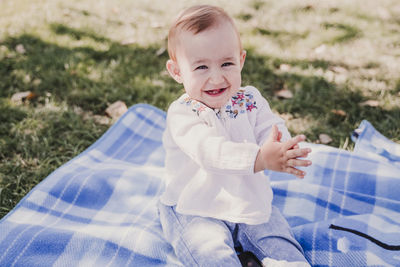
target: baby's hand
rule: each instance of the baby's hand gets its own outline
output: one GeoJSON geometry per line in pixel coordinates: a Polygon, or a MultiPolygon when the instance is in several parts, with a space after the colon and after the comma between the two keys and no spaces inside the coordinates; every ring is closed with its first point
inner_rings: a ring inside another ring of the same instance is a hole
{"type": "Polygon", "coordinates": [[[255,172],[257,172],[266,169],[293,174],[299,178],[304,178],[305,172],[295,168],[298,166],[310,166],[312,161],[300,159],[306,157],[311,152],[311,148],[299,148],[298,143],[305,140],[305,135],[299,135],[283,143],[279,142],[282,135],[275,124],[274,124],[271,134],[261,147],[256,159],[255,168],[255,172]]]}

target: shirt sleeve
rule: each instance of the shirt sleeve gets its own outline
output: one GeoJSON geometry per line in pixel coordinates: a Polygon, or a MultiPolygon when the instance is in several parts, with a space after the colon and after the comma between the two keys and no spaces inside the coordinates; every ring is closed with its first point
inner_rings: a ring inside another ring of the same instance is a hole
{"type": "Polygon", "coordinates": [[[278,128],[282,133],[281,142],[287,141],[291,137],[289,131],[285,125],[285,121],[276,114],[273,113],[267,101],[256,88],[249,86],[249,89],[253,94],[257,102],[257,109],[255,127],[254,131],[256,136],[257,144],[261,146],[265,141],[268,137],[271,131],[274,124],[276,124],[278,128]]]}
{"type": "MultiPolygon", "coordinates": [[[[207,171],[219,173],[229,174],[246,175],[254,173],[254,163],[259,150],[259,145],[252,143],[239,143],[230,141],[224,136],[218,133],[217,128],[208,121],[201,117],[207,113],[198,115],[183,104],[174,102],[170,107],[168,111],[167,122],[167,129],[171,136],[174,143],[195,162],[202,168],[207,171]]],[[[211,109],[207,108],[204,112],[213,112],[211,109]]]]}

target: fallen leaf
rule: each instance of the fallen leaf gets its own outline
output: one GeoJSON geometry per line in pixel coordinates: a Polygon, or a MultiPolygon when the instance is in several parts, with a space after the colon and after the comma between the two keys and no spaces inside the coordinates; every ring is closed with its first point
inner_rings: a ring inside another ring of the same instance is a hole
{"type": "Polygon", "coordinates": [[[125,46],[128,45],[135,44],[137,42],[136,39],[132,38],[129,38],[125,40],[120,43],[125,46]]]}
{"type": "Polygon", "coordinates": [[[345,117],[347,114],[345,111],[338,109],[332,109],[331,112],[337,115],[345,117]]]}
{"type": "Polygon", "coordinates": [[[324,44],[321,45],[314,49],[314,51],[316,54],[320,54],[324,53],[326,49],[326,45],[324,44]]]}
{"type": "Polygon", "coordinates": [[[94,121],[102,125],[106,125],[110,124],[110,118],[106,116],[96,115],[93,116],[94,121]]]}
{"type": "Polygon", "coordinates": [[[33,93],[29,91],[24,91],[26,92],[19,92],[12,95],[11,100],[14,104],[21,104],[24,102],[22,101],[33,99],[36,95],[33,93]]]}
{"type": "Polygon", "coordinates": [[[36,86],[40,85],[42,81],[40,80],[42,79],[37,78],[33,80],[32,84],[36,86]]]}
{"type": "Polygon", "coordinates": [[[281,64],[279,67],[280,70],[286,72],[290,71],[291,67],[289,64],[281,64]]]}
{"type": "Polygon", "coordinates": [[[26,51],[23,45],[22,44],[18,44],[15,48],[16,51],[20,54],[24,54],[26,51]]]}
{"type": "Polygon", "coordinates": [[[166,48],[165,47],[161,47],[161,48],[157,50],[156,54],[157,56],[161,56],[166,50],[166,48]]]}
{"type": "Polygon", "coordinates": [[[293,98],[293,94],[290,90],[286,89],[282,89],[276,92],[275,93],[276,96],[282,98],[289,99],[293,98]]]}
{"type": "Polygon", "coordinates": [[[340,9],[336,7],[332,7],[328,10],[332,13],[334,13],[339,11],[340,9]]]}
{"type": "Polygon", "coordinates": [[[75,113],[79,115],[82,115],[84,112],[82,108],[78,106],[73,106],[73,108],[72,108],[75,113]]]}
{"type": "Polygon", "coordinates": [[[323,144],[327,144],[333,141],[333,140],[329,135],[325,134],[320,134],[319,137],[320,142],[323,144]]]}
{"type": "Polygon", "coordinates": [[[83,111],[82,109],[82,113],[78,115],[82,115],[82,117],[84,120],[88,120],[92,119],[94,115],[93,116],[93,112],[89,111],[83,111]]]}
{"type": "Polygon", "coordinates": [[[340,73],[342,74],[347,72],[347,69],[344,68],[339,66],[333,66],[331,69],[332,71],[336,73],[340,73]]]}
{"type": "Polygon", "coordinates": [[[114,14],[119,14],[120,13],[120,9],[118,7],[114,7],[113,6],[112,11],[114,14]]]}
{"type": "Polygon", "coordinates": [[[62,12],[63,15],[66,16],[70,16],[71,14],[70,10],[66,9],[65,8],[62,12]]]}
{"type": "Polygon", "coordinates": [[[368,100],[359,104],[362,106],[378,107],[379,106],[379,102],[376,100],[368,100]]]}
{"type": "Polygon", "coordinates": [[[151,23],[151,27],[155,29],[159,29],[163,27],[164,25],[162,23],[154,21],[154,22],[151,23]]]}
{"type": "Polygon", "coordinates": [[[115,120],[122,116],[128,109],[127,108],[126,104],[122,101],[116,101],[107,108],[105,112],[109,116],[113,119],[115,120]]]}
{"type": "Polygon", "coordinates": [[[314,6],[310,4],[307,5],[302,8],[304,11],[310,11],[314,10],[314,6]]]}

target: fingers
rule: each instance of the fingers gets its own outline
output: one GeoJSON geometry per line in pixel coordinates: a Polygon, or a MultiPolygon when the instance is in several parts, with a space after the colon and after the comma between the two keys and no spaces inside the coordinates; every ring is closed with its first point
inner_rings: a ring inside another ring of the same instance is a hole
{"type": "Polygon", "coordinates": [[[304,178],[304,177],[306,174],[306,172],[300,170],[292,167],[287,167],[285,171],[286,172],[290,174],[294,175],[299,178],[304,178]]]}
{"type": "MultiPolygon", "coordinates": [[[[302,157],[307,157],[311,150],[310,148],[298,148],[296,149],[291,149],[286,152],[286,155],[288,159],[286,163],[286,172],[294,175],[299,178],[303,178],[306,174],[305,172],[296,168],[297,167],[307,167],[311,165],[312,163],[310,160],[298,159],[302,157]]],[[[297,144],[294,146],[298,146],[297,144]]]]}
{"type": "Polygon", "coordinates": [[[300,135],[296,136],[292,138],[283,144],[285,144],[285,149],[288,150],[293,148],[300,142],[302,142],[306,140],[306,137],[303,135],[300,135]]]}
{"type": "Polygon", "coordinates": [[[291,167],[301,166],[303,167],[307,167],[311,165],[312,163],[311,161],[307,160],[293,159],[291,159],[287,161],[287,165],[291,167]]]}
{"type": "Polygon", "coordinates": [[[310,148],[300,148],[296,149],[291,149],[286,152],[286,157],[289,159],[297,158],[302,157],[307,157],[311,150],[310,148]]]}

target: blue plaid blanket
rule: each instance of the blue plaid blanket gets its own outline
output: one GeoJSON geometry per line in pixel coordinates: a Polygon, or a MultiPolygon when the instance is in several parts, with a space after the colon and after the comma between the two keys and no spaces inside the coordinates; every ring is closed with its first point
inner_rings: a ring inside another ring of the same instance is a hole
{"type": "MultiPolygon", "coordinates": [[[[165,125],[165,113],[151,106],[140,104],[134,106],[96,142],[81,154],[59,168],[38,185],[6,216],[0,222],[0,266],[182,266],[177,260],[172,249],[163,238],[156,207],[157,199],[164,187],[162,178],[164,153],[161,138],[165,125]]],[[[282,173],[270,172],[274,194],[274,204],[280,209],[291,225],[296,237],[304,248],[308,260],[314,266],[400,266],[400,145],[393,143],[375,130],[367,121],[363,121],[353,136],[356,143],[354,153],[322,145],[302,144],[313,148],[311,158],[313,162],[304,180],[295,179],[282,173]]]]}

